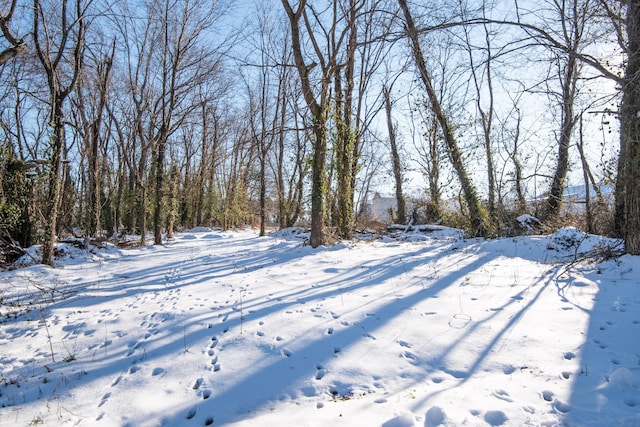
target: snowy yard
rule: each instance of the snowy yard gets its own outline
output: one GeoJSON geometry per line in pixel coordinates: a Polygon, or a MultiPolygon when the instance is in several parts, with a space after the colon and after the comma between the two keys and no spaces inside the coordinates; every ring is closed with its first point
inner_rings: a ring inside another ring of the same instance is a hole
{"type": "Polygon", "coordinates": [[[184,232],[165,245],[123,250],[111,246],[86,252],[67,246],[55,269],[37,265],[0,274],[0,425],[192,426],[219,425],[248,426],[640,426],[640,258],[627,256],[598,263],[588,261],[572,263],[577,255],[615,242],[566,228],[553,235],[491,240],[463,240],[454,229],[371,241],[359,240],[313,250],[292,229],[260,239],[254,231],[225,232],[201,229],[184,232]]]}

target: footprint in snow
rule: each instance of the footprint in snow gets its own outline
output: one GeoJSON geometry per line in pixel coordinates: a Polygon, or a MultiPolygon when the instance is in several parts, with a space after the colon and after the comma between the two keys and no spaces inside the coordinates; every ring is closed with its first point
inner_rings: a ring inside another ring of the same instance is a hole
{"type": "Polygon", "coordinates": [[[628,406],[634,408],[640,405],[640,400],[632,397],[630,397],[626,399],[625,398],[624,403],[628,406]]]}
{"type": "Polygon", "coordinates": [[[188,413],[187,411],[186,419],[189,420],[193,419],[195,417],[196,413],[196,407],[189,409],[188,413]]]}
{"type": "Polygon", "coordinates": [[[315,378],[316,380],[320,380],[325,376],[327,372],[323,365],[319,364],[317,365],[316,366],[316,371],[315,378]]]}
{"type": "Polygon", "coordinates": [[[411,344],[406,341],[402,340],[398,340],[397,342],[401,347],[410,348],[412,347],[411,344]]]}
{"type": "Polygon", "coordinates": [[[157,376],[161,375],[165,373],[165,371],[164,369],[160,367],[155,367],[157,368],[154,368],[151,375],[153,376],[157,376]]]}
{"type": "Polygon", "coordinates": [[[598,347],[602,349],[606,349],[608,346],[608,345],[600,340],[600,339],[597,338],[592,341],[598,346],[598,347]]]}
{"type": "Polygon", "coordinates": [[[512,365],[505,365],[503,368],[503,372],[505,375],[509,375],[515,372],[516,370],[516,368],[512,365]]]}
{"type": "Polygon", "coordinates": [[[400,353],[400,357],[406,359],[415,361],[417,358],[414,354],[408,351],[403,351],[400,353]]]}
{"type": "Polygon", "coordinates": [[[506,391],[502,389],[498,389],[493,392],[493,396],[498,399],[502,400],[506,402],[512,403],[513,401],[507,391],[506,391]]]}
{"type": "Polygon", "coordinates": [[[570,406],[567,404],[555,399],[552,405],[557,411],[564,413],[568,413],[570,410],[570,406]]]}
{"type": "Polygon", "coordinates": [[[108,392],[103,395],[103,396],[100,403],[99,402],[98,407],[100,407],[104,405],[107,401],[111,395],[111,394],[112,393],[108,392]]]}
{"type": "Polygon", "coordinates": [[[437,406],[432,406],[427,412],[425,416],[425,427],[432,427],[441,426],[445,424],[446,418],[446,414],[441,408],[437,406]]]}
{"type": "Polygon", "coordinates": [[[508,422],[508,418],[504,412],[500,411],[486,411],[484,418],[485,422],[494,427],[504,425],[508,422]]]}

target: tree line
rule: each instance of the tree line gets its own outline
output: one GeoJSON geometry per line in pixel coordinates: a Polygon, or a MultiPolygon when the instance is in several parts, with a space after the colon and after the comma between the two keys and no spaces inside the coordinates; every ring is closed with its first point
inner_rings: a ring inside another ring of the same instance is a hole
{"type": "MultiPolygon", "coordinates": [[[[74,233],[93,238],[110,237],[115,233],[139,233],[142,245],[151,231],[156,245],[179,228],[198,226],[236,227],[254,223],[263,236],[270,224],[281,228],[309,223],[312,247],[351,237],[363,215],[372,189],[385,183],[394,189],[397,202],[396,221],[405,223],[410,215],[405,188],[410,173],[422,175],[423,203],[411,207],[426,220],[456,219],[473,236],[503,235],[517,214],[532,213],[548,225],[559,219],[570,170],[581,170],[585,188],[594,190],[602,203],[601,184],[615,185],[615,200],[610,220],[596,231],[623,237],[627,253],[640,254],[640,154],[639,25],[640,10],[636,3],[605,0],[550,0],[524,5],[506,0],[435,0],[427,4],[398,0],[274,0],[253,5],[243,12],[236,3],[225,0],[138,0],[124,3],[105,0],[14,0],[1,2],[0,103],[0,235],[5,243],[18,248],[41,242],[44,264],[52,264],[57,236],[74,233]],[[457,216],[444,206],[451,195],[458,195],[457,216]]],[[[590,232],[597,230],[592,209],[588,203],[585,223],[590,232]]]]}

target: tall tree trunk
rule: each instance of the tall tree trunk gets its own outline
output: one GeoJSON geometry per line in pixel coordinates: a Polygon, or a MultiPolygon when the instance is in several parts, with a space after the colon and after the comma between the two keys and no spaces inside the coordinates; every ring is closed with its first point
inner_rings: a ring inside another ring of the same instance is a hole
{"type": "Polygon", "coordinates": [[[135,192],[138,220],[138,229],[140,233],[140,245],[143,246],[146,244],[147,214],[147,175],[146,171],[147,167],[148,154],[149,144],[144,139],[143,135],[140,133],[140,140],[142,144],[140,158],[138,164],[138,168],[135,175],[135,192]]]}
{"type": "Polygon", "coordinates": [[[520,133],[521,119],[519,111],[518,114],[515,132],[513,138],[513,150],[509,155],[510,158],[514,166],[514,187],[516,194],[518,213],[521,214],[525,213],[527,209],[526,201],[523,188],[523,168],[519,158],[520,133]]]}
{"type": "Polygon", "coordinates": [[[76,0],[75,7],[76,16],[73,25],[68,25],[67,7],[69,2],[65,0],[61,3],[60,22],[60,29],[62,36],[59,46],[52,47],[53,40],[49,39],[49,31],[44,31],[44,35],[40,34],[41,29],[49,26],[48,18],[42,8],[39,0],[33,0],[33,36],[37,57],[46,74],[49,91],[51,113],[52,139],[51,144],[48,198],[47,213],[47,221],[45,225],[45,240],[43,246],[42,264],[53,265],[54,246],[58,224],[58,217],[60,209],[63,179],[62,157],[65,153],[64,114],[63,106],[65,100],[77,84],[82,66],[84,47],[85,26],[81,4],[81,0],[76,0]],[[60,69],[61,62],[67,49],[67,42],[72,38],[74,39],[73,52],[73,71],[67,86],[63,88],[61,84],[62,73],[60,69]]]}
{"type": "Polygon", "coordinates": [[[48,203],[46,211],[48,220],[45,224],[45,238],[42,248],[43,253],[42,258],[42,263],[48,265],[53,265],[54,247],[58,222],[58,218],[61,201],[62,175],[62,156],[64,141],[64,132],[63,115],[61,101],[55,100],[54,115],[51,125],[53,128],[51,149],[50,166],[48,181],[48,203]]]}
{"type": "Polygon", "coordinates": [[[289,19],[292,41],[292,50],[296,67],[300,78],[304,99],[311,113],[313,122],[312,127],[312,133],[313,137],[311,207],[311,228],[309,244],[314,248],[325,244],[324,224],[325,220],[325,168],[327,149],[327,139],[325,127],[326,123],[327,108],[325,99],[327,91],[326,84],[327,76],[323,75],[321,94],[321,101],[319,102],[315,99],[309,76],[310,67],[305,64],[302,52],[300,36],[300,20],[306,6],[306,0],[301,0],[295,13],[287,0],[281,0],[289,19]]]}
{"type": "MultiPolygon", "coordinates": [[[[356,0],[349,0],[348,18],[348,39],[345,62],[343,67],[336,67],[334,75],[337,125],[337,188],[338,232],[340,237],[344,239],[351,239],[355,222],[354,201],[354,180],[356,162],[355,162],[358,131],[353,129],[353,109],[355,60],[358,34],[356,23],[359,8],[356,0]],[[346,86],[343,93],[342,76],[342,68],[344,68],[344,79],[346,86]]],[[[333,51],[337,50],[338,47],[334,31],[332,35],[333,51]]]]}
{"type": "Polygon", "coordinates": [[[548,196],[544,205],[540,216],[542,221],[548,221],[559,215],[562,204],[565,185],[565,181],[569,166],[569,149],[572,135],[576,120],[574,116],[574,102],[577,89],[577,80],[578,76],[577,61],[574,55],[569,55],[562,77],[562,106],[561,104],[562,114],[560,134],[558,145],[558,154],[557,165],[552,180],[548,196]]]}
{"type": "Polygon", "coordinates": [[[475,237],[486,236],[490,233],[487,216],[480,203],[475,187],[467,173],[454,132],[443,109],[433,85],[431,76],[426,66],[426,62],[420,45],[417,31],[406,0],[397,0],[404,14],[407,34],[409,38],[415,63],[418,69],[421,80],[425,86],[432,109],[442,130],[446,148],[461,185],[468,210],[469,209],[471,232],[475,237]]]}
{"type": "Polygon", "coordinates": [[[623,94],[620,112],[621,133],[620,161],[615,195],[623,201],[617,205],[617,210],[622,209],[622,213],[616,213],[623,218],[623,234],[625,241],[625,251],[630,254],[640,255],[640,119],[640,79],[640,2],[631,1],[627,3],[626,27],[627,31],[627,65],[622,86],[623,94]]]}
{"type": "MultiPolygon", "coordinates": [[[[490,220],[495,228],[498,226],[499,220],[497,213],[496,198],[496,185],[495,168],[493,156],[492,137],[492,133],[494,113],[494,100],[493,79],[492,75],[493,67],[492,61],[493,57],[491,41],[491,33],[486,23],[483,25],[485,46],[483,48],[486,52],[486,57],[484,60],[484,73],[481,78],[476,71],[476,64],[474,58],[472,45],[469,34],[465,26],[465,33],[466,49],[469,57],[470,65],[470,69],[475,87],[476,107],[479,114],[482,128],[482,136],[486,160],[487,172],[487,183],[488,209],[490,220]],[[485,108],[482,103],[484,93],[486,93],[488,105],[485,108]],[[483,80],[486,80],[486,86],[483,91],[483,80]]],[[[483,2],[483,6],[482,13],[484,18],[486,14],[486,3],[483,2]]]]}
{"type": "Polygon", "coordinates": [[[180,175],[180,171],[177,165],[173,164],[170,169],[170,186],[168,206],[166,234],[167,239],[173,239],[174,235],[176,219],[178,215],[178,208],[180,175]]]}
{"type": "Polygon", "coordinates": [[[162,244],[163,218],[162,219],[164,200],[164,167],[166,151],[166,135],[161,130],[161,135],[157,144],[154,172],[155,170],[155,199],[154,214],[153,218],[154,222],[154,244],[158,245],[162,244]]]}
{"type": "Polygon", "coordinates": [[[383,93],[385,101],[385,106],[386,118],[390,144],[393,169],[393,173],[395,181],[395,191],[397,206],[396,223],[405,224],[407,219],[406,212],[406,201],[403,190],[403,180],[402,167],[397,145],[395,129],[392,118],[392,103],[390,93],[390,88],[383,86],[383,93]]]}
{"type": "Polygon", "coordinates": [[[90,143],[89,174],[89,229],[88,231],[90,236],[97,236],[100,226],[101,200],[101,193],[99,160],[100,134],[104,111],[107,99],[107,94],[110,73],[115,53],[116,39],[113,40],[111,54],[98,66],[99,88],[99,97],[94,119],[90,126],[90,143]]]}

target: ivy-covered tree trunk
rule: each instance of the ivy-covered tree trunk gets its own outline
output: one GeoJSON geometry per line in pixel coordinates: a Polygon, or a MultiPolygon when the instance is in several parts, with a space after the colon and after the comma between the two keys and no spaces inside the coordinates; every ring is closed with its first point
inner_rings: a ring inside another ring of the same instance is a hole
{"type": "Polygon", "coordinates": [[[351,108],[350,101],[351,97],[349,90],[353,91],[353,83],[347,90],[346,97],[343,97],[341,74],[338,67],[335,76],[335,88],[336,132],[337,136],[336,145],[337,198],[336,221],[339,237],[346,239],[351,238],[354,225],[353,192],[351,187],[352,179],[352,170],[351,170],[354,145],[354,137],[351,127],[351,108]]]}
{"type": "Polygon", "coordinates": [[[57,223],[61,199],[62,177],[62,156],[64,140],[64,129],[62,107],[62,101],[54,101],[56,105],[54,109],[53,118],[51,125],[53,129],[50,151],[49,169],[48,176],[48,204],[46,208],[45,238],[42,248],[42,263],[46,265],[53,265],[54,247],[56,237],[57,223]]]}
{"type": "MultiPolygon", "coordinates": [[[[354,82],[355,62],[358,34],[358,28],[356,24],[359,11],[356,0],[349,0],[348,23],[348,40],[344,67],[336,68],[334,75],[335,85],[335,97],[337,124],[337,185],[338,231],[340,238],[347,239],[352,237],[355,224],[354,195],[355,169],[357,164],[355,160],[358,134],[358,130],[353,125],[353,102],[355,86],[354,82]],[[343,91],[342,81],[343,77],[341,71],[344,68],[344,80],[345,86],[343,91]]],[[[334,45],[333,51],[337,49],[337,41],[333,32],[332,37],[334,45]]]]}
{"type": "Polygon", "coordinates": [[[312,128],[312,144],[313,148],[312,161],[311,217],[311,228],[309,244],[314,248],[325,244],[324,224],[325,220],[325,200],[326,180],[325,175],[327,147],[326,125],[327,115],[327,103],[326,99],[328,91],[327,78],[331,76],[326,74],[327,70],[323,69],[323,80],[319,103],[314,96],[309,74],[312,67],[307,66],[303,58],[300,35],[300,22],[306,6],[306,0],[301,0],[295,12],[287,0],[281,0],[289,19],[292,42],[292,52],[301,83],[303,96],[312,116],[313,123],[312,128]]]}
{"type": "Polygon", "coordinates": [[[476,189],[467,173],[454,132],[444,111],[433,86],[431,76],[426,66],[426,62],[420,45],[417,31],[406,0],[397,0],[404,14],[407,34],[409,38],[415,63],[418,69],[420,77],[426,89],[430,104],[441,128],[447,151],[462,188],[465,200],[470,216],[471,233],[476,237],[487,236],[490,230],[486,213],[481,206],[476,189]]]}

